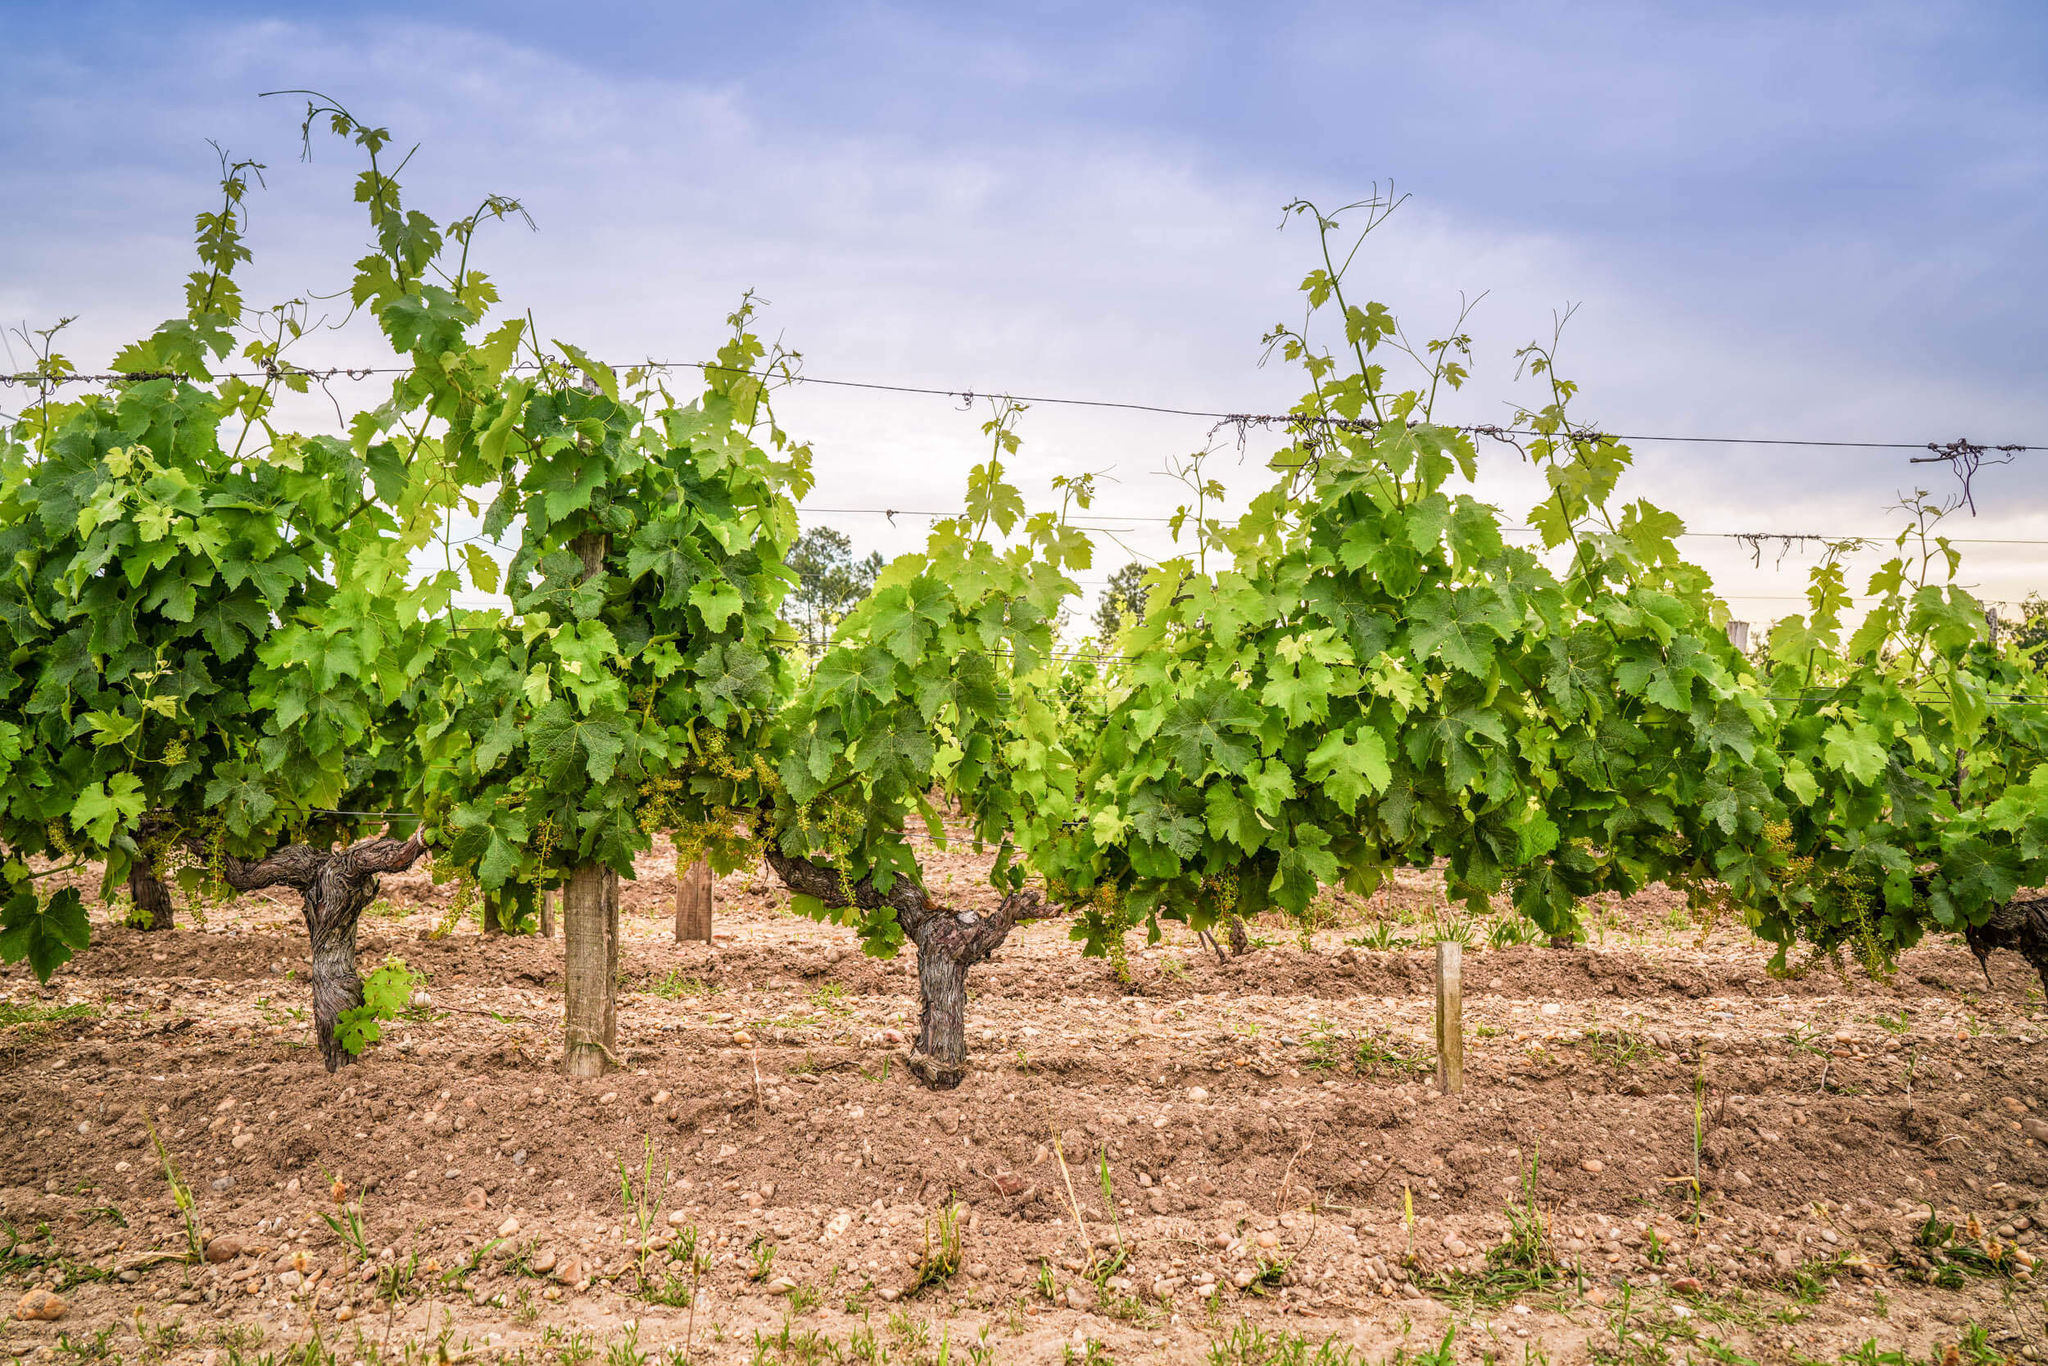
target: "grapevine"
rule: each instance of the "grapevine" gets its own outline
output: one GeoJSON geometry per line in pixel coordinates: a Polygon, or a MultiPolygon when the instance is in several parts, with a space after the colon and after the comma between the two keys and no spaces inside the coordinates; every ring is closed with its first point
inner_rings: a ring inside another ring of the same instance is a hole
{"type": "MultiPolygon", "coordinates": [[[[276,404],[308,379],[281,360],[306,326],[300,304],[253,310],[236,286],[252,165],[223,161],[219,210],[201,215],[186,311],[120,354],[111,389],[38,399],[0,439],[0,645],[36,667],[0,674],[2,954],[47,977],[90,937],[78,895],[37,891],[28,860],[101,861],[105,889],[164,899],[175,882],[197,903],[276,883],[300,890],[315,943],[316,1013],[329,1066],[353,1057],[336,1022],[360,1000],[352,944],[375,878],[434,850],[434,878],[455,883],[446,930],[478,903],[529,905],[536,887],[573,888],[570,1070],[607,1064],[611,973],[592,970],[622,878],[665,832],[679,861],[728,872],[764,857],[810,915],[854,926],[874,954],[912,944],[933,978],[914,1055],[932,1085],[960,1080],[965,977],[1044,896],[1074,912],[1073,937],[1128,978],[1127,934],[1229,926],[1278,910],[1307,932],[1333,886],[1367,896],[1398,867],[1442,868],[1449,896],[1479,911],[1507,904],[1557,940],[1581,939],[1580,906],[1660,881],[1775,945],[1775,972],[1850,958],[1879,975],[1931,930],[2026,953],[2048,981],[2048,855],[2048,724],[2034,660],[1992,639],[1925,495],[1858,603],[1835,545],[1810,577],[1807,611],[1779,622],[1755,656],[1733,647],[1711,579],[1679,554],[1680,518],[1623,490],[1633,452],[1579,420],[1554,337],[1516,357],[1541,396],[1501,429],[1438,420],[1469,375],[1464,331],[1413,348],[1384,305],[1353,301],[1343,219],[1389,206],[1288,207],[1315,235],[1302,316],[1264,339],[1305,381],[1264,488],[1232,519],[1200,455],[1174,466],[1190,495],[1170,523],[1180,554],[1124,574],[1090,651],[1058,648],[1094,546],[1073,519],[1094,501],[1092,475],[1052,479],[1055,509],[1031,512],[1015,474],[1026,407],[995,402],[959,515],[936,519],[922,549],[885,566],[812,664],[787,649],[782,614],[813,455],[777,422],[773,400],[798,358],[759,339],[751,294],[691,394],[654,367],[612,368],[507,309],[471,258],[482,225],[523,212],[502,195],[442,224],[410,207],[384,157],[390,134],[317,97],[306,112],[367,161],[357,187],[378,247],[357,263],[350,297],[407,363],[343,439],[279,429],[276,404]],[[950,816],[995,857],[996,914],[941,907],[924,884],[912,822],[943,848],[950,816]],[[1504,514],[1472,491],[1484,461],[1525,461],[1547,490],[1525,516],[1541,547],[1510,544],[1504,514]],[[417,814],[412,839],[360,838],[351,811],[417,814]],[[213,375],[242,337],[262,383],[213,375]],[[455,608],[462,590],[505,594],[509,612],[455,608]],[[472,514],[505,560],[452,534],[472,514]],[[439,540],[444,563],[415,582],[414,555],[439,540]]],[[[38,373],[69,373],[50,332],[39,339],[38,373]]]]}

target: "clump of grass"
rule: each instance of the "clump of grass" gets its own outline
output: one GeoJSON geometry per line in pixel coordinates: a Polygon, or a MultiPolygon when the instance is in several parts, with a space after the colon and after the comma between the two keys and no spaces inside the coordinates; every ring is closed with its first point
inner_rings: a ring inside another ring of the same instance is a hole
{"type": "Polygon", "coordinates": [[[542,1343],[553,1350],[559,1366],[582,1366],[596,1357],[597,1349],[593,1336],[586,1330],[579,1329],[566,1332],[550,1324],[542,1330],[542,1343]]]}
{"type": "Polygon", "coordinates": [[[1262,1253],[1258,1258],[1251,1280],[1246,1287],[1246,1293],[1263,1296],[1280,1287],[1295,1263],[1294,1255],[1286,1255],[1262,1253]]]}
{"type": "Polygon", "coordinates": [[[1393,924],[1383,920],[1370,924],[1362,934],[1346,938],[1345,943],[1350,946],[1364,948],[1378,952],[1388,952],[1409,946],[1412,941],[1396,933],[1393,924]]]}
{"type": "Polygon", "coordinates": [[[930,1342],[929,1323],[921,1319],[914,1319],[900,1310],[891,1312],[887,1325],[891,1336],[906,1353],[919,1355],[930,1342]]]}
{"type": "Polygon", "coordinates": [[[606,1354],[606,1366],[646,1366],[647,1354],[638,1344],[638,1323],[628,1323],[617,1337],[608,1343],[606,1354]]]}
{"type": "Polygon", "coordinates": [[[1579,1046],[1590,1057],[1617,1068],[1629,1067],[1639,1061],[1654,1059],[1660,1056],[1659,1051],[1649,1039],[1638,1033],[1626,1029],[1588,1031],[1579,1046]]]}
{"type": "Polygon", "coordinates": [[[2027,1264],[2019,1260],[2019,1248],[1996,1237],[1972,1214],[1960,1225],[1939,1219],[1931,1205],[1910,1249],[1895,1251],[1892,1262],[1923,1283],[1951,1290],[1963,1288],[1967,1276],[2010,1276],[2027,1264]]]}
{"type": "Polygon", "coordinates": [[[653,1150],[651,1137],[643,1136],[643,1166],[637,1182],[631,1169],[622,1161],[618,1162],[622,1221],[633,1229],[635,1234],[637,1283],[644,1294],[649,1284],[649,1264],[653,1255],[650,1234],[662,1215],[661,1193],[667,1189],[670,1173],[665,1163],[662,1181],[653,1181],[653,1150]]]}
{"type": "MultiPolygon", "coordinates": [[[[785,1319],[778,1333],[766,1334],[756,1329],[753,1336],[754,1350],[749,1366],[769,1366],[773,1363],[786,1363],[790,1366],[820,1366],[845,1360],[842,1351],[836,1343],[816,1329],[796,1329],[791,1320],[785,1319]]],[[[875,1357],[861,1357],[856,1346],[854,1359],[879,1360],[875,1357]]]]}
{"type": "Polygon", "coordinates": [[[691,1224],[677,1229],[668,1249],[668,1263],[658,1283],[651,1283],[643,1272],[640,1294],[651,1302],[671,1307],[694,1307],[698,1288],[711,1265],[711,1254],[708,1246],[704,1246],[697,1225],[691,1224]]]}
{"type": "Polygon", "coordinates": [[[149,1115],[145,1111],[144,1122],[179,1213],[188,1244],[188,1262],[197,1265],[204,1261],[204,1243],[196,1212],[196,1198],[190,1186],[183,1179],[149,1115]]]}
{"type": "Polygon", "coordinates": [[[1432,1062],[1383,1030],[1373,1029],[1359,1035],[1352,1051],[1352,1064],[1359,1075],[1372,1075],[1382,1073],[1415,1074],[1430,1070],[1432,1062]]]}
{"type": "Polygon", "coordinates": [[[1488,1250],[1485,1270],[1475,1273],[1447,1271],[1434,1275],[1422,1286],[1427,1292],[1443,1297],[1488,1304],[1502,1303],[1528,1293],[1540,1292],[1575,1278],[1576,1273],[1558,1264],[1549,1246],[1549,1222],[1539,1203],[1540,1173],[1540,1144],[1533,1148],[1528,1166],[1522,1174],[1521,1200],[1506,1207],[1508,1231],[1500,1243],[1488,1250]]]}
{"type": "Polygon", "coordinates": [[[1317,1345],[1301,1334],[1280,1329],[1269,1331],[1247,1319],[1239,1319],[1228,1338],[1210,1342],[1206,1360],[1210,1366],[1366,1366],[1369,1358],[1361,1351],[1330,1336],[1317,1345]]]}
{"type": "Polygon", "coordinates": [[[962,1210],[957,1203],[949,1200],[926,1223],[923,1249],[907,1293],[913,1295],[935,1285],[942,1285],[959,1271],[963,1261],[962,1210]]]}
{"type": "Polygon", "coordinates": [[[696,976],[685,976],[678,970],[672,969],[668,974],[658,979],[649,978],[643,989],[663,999],[678,999],[684,997],[708,997],[718,994],[722,988],[717,984],[696,976]]]}
{"type": "Polygon", "coordinates": [[[1451,942],[1469,948],[1479,936],[1471,919],[1464,916],[1452,914],[1437,920],[1429,934],[1429,942],[1451,942]]]}
{"type": "Polygon", "coordinates": [[[0,1000],[0,1028],[25,1024],[46,1024],[65,1020],[93,1018],[99,1014],[99,1008],[86,1002],[62,1006],[43,1006],[23,1000],[0,1000]]]}
{"type": "Polygon", "coordinates": [[[1487,934],[1487,944],[1496,950],[1538,943],[1544,938],[1542,931],[1532,922],[1520,915],[1508,915],[1494,922],[1487,934]]]}

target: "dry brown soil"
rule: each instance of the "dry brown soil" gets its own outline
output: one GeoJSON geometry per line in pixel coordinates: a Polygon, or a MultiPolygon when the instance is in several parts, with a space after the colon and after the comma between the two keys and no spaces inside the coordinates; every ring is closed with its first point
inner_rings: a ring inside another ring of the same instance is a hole
{"type": "MultiPolygon", "coordinates": [[[[252,1363],[318,1336],[343,1364],[404,1356],[622,1366],[696,1360],[1262,1361],[1256,1345],[1334,1339],[1366,1361],[1439,1348],[1455,1361],[1831,1361],[1865,1341],[1936,1360],[2046,1360],[2042,1292],[2030,1274],[2048,1182],[2048,1025],[2038,984],[2017,957],[1993,962],[1989,981],[1958,942],[1922,946],[1883,984],[1825,967],[1782,981],[1739,927],[1706,934],[1661,890],[1596,910],[1592,945],[1489,947],[1484,919],[1465,953],[1466,1083],[1448,1098],[1431,1083],[1432,954],[1358,945],[1378,923],[1417,943],[1447,920],[1438,883],[1412,873],[1364,904],[1342,896],[1306,951],[1291,927],[1262,922],[1252,952],[1225,963],[1185,933],[1128,953],[1128,978],[1080,954],[1057,919],[1025,927],[971,977],[973,1074],[958,1092],[922,1091],[900,1063],[916,1009],[913,964],[862,957],[849,930],[794,918],[773,879],[741,874],[720,881],[714,945],[671,943],[672,863],[659,848],[625,894],[619,1073],[587,1083],[559,1076],[560,942],[446,929],[450,892],[421,872],[390,878],[361,935],[365,970],[393,954],[425,974],[430,1003],[391,1025],[361,1063],[329,1077],[309,1041],[303,932],[286,897],[245,897],[153,936],[120,928],[121,906],[95,904],[95,945],[43,990],[19,966],[1,973],[0,1075],[0,1220],[5,1309],[40,1286],[66,1300],[61,1319],[6,1323],[0,1356],[252,1363]],[[1571,1269],[1521,1293],[1496,1247],[1533,1203],[1549,1261],[1571,1269]],[[193,1264],[146,1116],[190,1188],[215,1261],[193,1264]],[[912,1291],[949,1200],[961,1206],[959,1270],[912,1291]],[[676,1247],[692,1228],[711,1257],[692,1310],[676,1247]],[[1915,1245],[1929,1211],[1963,1229],[1945,1254],[1915,1245]],[[358,1257],[322,1218],[359,1210],[369,1258],[358,1257]],[[621,1169],[648,1195],[646,1237],[621,1198],[621,1169]],[[1955,1288],[1924,1283],[1945,1262],[1955,1288]]],[[[990,906],[983,857],[932,853],[935,891],[990,906]]]]}

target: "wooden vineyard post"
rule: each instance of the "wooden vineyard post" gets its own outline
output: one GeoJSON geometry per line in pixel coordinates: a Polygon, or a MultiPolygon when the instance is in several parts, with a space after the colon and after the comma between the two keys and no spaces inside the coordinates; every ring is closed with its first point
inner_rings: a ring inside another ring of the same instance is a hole
{"type": "Polygon", "coordinates": [[[1436,970],[1437,1012],[1436,1018],[1437,1080],[1440,1089],[1446,1094],[1456,1094],[1462,1090],[1462,1014],[1461,945],[1453,941],[1439,941],[1437,945],[1436,970]]]}
{"type": "Polygon", "coordinates": [[[689,865],[678,880],[676,893],[674,935],[677,942],[711,942],[714,896],[714,881],[707,861],[699,860],[689,865]]]}
{"type": "Polygon", "coordinates": [[[559,893],[554,890],[542,890],[539,917],[539,932],[541,937],[552,940],[554,933],[555,909],[559,893]]]}
{"type": "MultiPolygon", "coordinates": [[[[593,862],[572,868],[560,892],[564,955],[564,1034],[563,1071],[571,1076],[596,1077],[616,1062],[616,993],[619,959],[619,875],[605,863],[593,862]]],[[[581,559],[584,581],[596,578],[603,572],[610,541],[604,532],[592,531],[574,537],[570,549],[581,559]]]]}
{"type": "Polygon", "coordinates": [[[618,875],[605,865],[591,864],[574,868],[561,894],[564,944],[565,1045],[562,1069],[571,1076],[597,1077],[616,1061],[615,989],[618,970],[618,875]]]}

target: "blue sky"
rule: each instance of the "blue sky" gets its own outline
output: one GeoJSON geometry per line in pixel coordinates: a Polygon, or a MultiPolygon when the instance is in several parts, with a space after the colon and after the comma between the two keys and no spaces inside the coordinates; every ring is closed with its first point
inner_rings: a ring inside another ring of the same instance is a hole
{"type": "MultiPolygon", "coordinates": [[[[1335,203],[1390,180],[1413,197],[1361,257],[1362,282],[1424,334],[1453,316],[1459,292],[1488,294],[1472,325],[1482,358],[1461,416],[1496,419],[1519,397],[1510,355],[1567,302],[1581,305],[1565,339],[1589,421],[1627,430],[2048,442],[2048,6],[2028,4],[863,5],[14,4],[0,17],[0,169],[14,208],[0,225],[0,321],[40,325],[75,312],[72,352],[89,365],[171,308],[191,219],[216,176],[207,137],[270,165],[253,223],[259,296],[334,288],[362,235],[345,187],[355,165],[332,144],[298,163],[294,111],[257,91],[314,85],[423,146],[405,179],[417,202],[446,219],[489,189],[522,196],[541,231],[501,233],[485,255],[511,302],[533,306],[548,330],[613,354],[700,355],[738,290],[757,286],[815,374],[1242,408],[1285,403],[1292,377],[1257,367],[1259,333],[1297,310],[1290,290],[1310,261],[1307,234],[1274,232],[1280,204],[1298,193],[1335,203]]],[[[1890,456],[1646,446],[1631,486],[1702,528],[1863,531],[1888,528],[1899,492],[1939,478],[1890,456]]],[[[819,506],[947,506],[977,449],[973,418],[942,402],[811,391],[790,395],[787,415],[820,449],[819,506]]],[[[1032,476],[1109,467],[1119,481],[1103,501],[1127,512],[1170,510],[1179,492],[1156,471],[1206,440],[1203,424],[1040,409],[1025,424],[1032,476]]],[[[1987,476],[1974,536],[2048,536],[2048,455],[1987,476]]],[[[1791,610],[1797,575],[1695,542],[1754,617],[1791,610]]],[[[1973,548],[1964,576],[1997,597],[2048,587],[2048,546],[1973,548]]],[[[850,514],[838,522],[864,544],[907,549],[916,528],[850,514]]],[[[375,339],[345,331],[306,348],[307,360],[359,358],[375,339]]],[[[1511,511],[1527,505],[1527,478],[1502,464],[1486,486],[1511,511]]],[[[1230,448],[1215,458],[1235,492],[1260,479],[1230,448]]],[[[1165,534],[1133,522],[1133,548],[1162,554],[1165,534]]]]}

